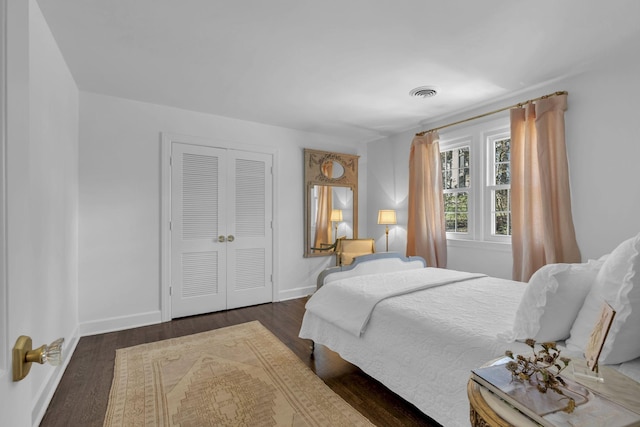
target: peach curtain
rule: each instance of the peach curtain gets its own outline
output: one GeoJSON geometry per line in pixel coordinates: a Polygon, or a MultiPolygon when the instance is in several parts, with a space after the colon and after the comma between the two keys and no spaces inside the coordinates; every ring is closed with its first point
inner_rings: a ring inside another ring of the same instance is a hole
{"type": "Polygon", "coordinates": [[[558,95],[527,104],[524,108],[511,109],[511,200],[512,224],[513,280],[528,281],[532,274],[541,267],[550,263],[570,263],[582,261],[577,243],[572,219],[568,164],[565,143],[564,112],[567,107],[567,95],[558,95]]]}
{"type": "Polygon", "coordinates": [[[439,143],[439,136],[437,132],[429,132],[424,135],[416,135],[413,139],[410,152],[409,169],[408,217],[407,232],[407,245],[406,252],[408,256],[416,255],[424,258],[430,267],[446,267],[447,259],[447,253],[445,223],[439,143]]]}
{"type": "MultiPolygon", "coordinates": [[[[320,248],[326,244],[328,245],[332,244],[332,231],[330,218],[332,209],[332,192],[333,190],[331,186],[318,186],[318,202],[316,218],[316,226],[314,243],[313,247],[320,248]]],[[[333,166],[332,162],[326,162],[321,166],[323,174],[331,178],[333,166]]]]}

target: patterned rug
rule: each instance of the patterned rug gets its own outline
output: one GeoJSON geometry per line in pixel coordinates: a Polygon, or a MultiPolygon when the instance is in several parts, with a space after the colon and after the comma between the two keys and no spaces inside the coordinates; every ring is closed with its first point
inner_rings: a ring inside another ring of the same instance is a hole
{"type": "Polygon", "coordinates": [[[369,421],[328,388],[299,358],[257,321],[197,334],[116,350],[115,369],[104,426],[173,426],[192,427],[215,426],[344,426],[372,425],[369,421]]]}

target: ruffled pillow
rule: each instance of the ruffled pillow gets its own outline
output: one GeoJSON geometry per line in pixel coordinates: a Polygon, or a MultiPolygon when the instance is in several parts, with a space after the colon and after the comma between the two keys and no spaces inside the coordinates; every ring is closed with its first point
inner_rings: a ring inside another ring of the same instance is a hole
{"type": "Polygon", "coordinates": [[[556,341],[564,340],[569,337],[571,328],[577,316],[603,262],[591,260],[587,263],[575,264],[547,264],[534,273],[529,281],[516,313],[513,329],[510,333],[502,334],[501,338],[511,341],[532,338],[539,342],[556,341]]]}
{"type": "Polygon", "coordinates": [[[600,356],[599,363],[604,364],[617,364],[640,357],[640,233],[638,235],[621,243],[606,259],[571,329],[571,334],[566,343],[568,349],[572,351],[584,352],[592,331],[597,321],[602,306],[605,301],[611,305],[616,312],[615,317],[600,356]]]}

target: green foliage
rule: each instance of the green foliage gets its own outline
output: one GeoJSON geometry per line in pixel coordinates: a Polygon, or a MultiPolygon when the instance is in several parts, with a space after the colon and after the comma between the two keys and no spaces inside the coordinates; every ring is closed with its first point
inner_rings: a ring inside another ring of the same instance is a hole
{"type": "MultiPolygon", "coordinates": [[[[469,229],[469,193],[467,189],[471,187],[470,148],[466,146],[440,152],[444,195],[445,225],[447,232],[467,233],[469,229]]],[[[493,234],[507,236],[512,235],[511,224],[510,189],[497,189],[492,192],[492,199],[493,207],[492,212],[494,225],[493,234]]],[[[510,185],[510,137],[495,141],[494,176],[496,185],[510,185]]]]}
{"type": "Polygon", "coordinates": [[[451,232],[468,232],[468,192],[458,192],[456,193],[445,193],[444,196],[445,218],[446,231],[451,232]]]}

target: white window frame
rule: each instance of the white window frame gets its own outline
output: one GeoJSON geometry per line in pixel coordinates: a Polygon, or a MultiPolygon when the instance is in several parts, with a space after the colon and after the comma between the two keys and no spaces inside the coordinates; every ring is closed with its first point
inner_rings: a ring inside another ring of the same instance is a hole
{"type": "Polygon", "coordinates": [[[454,243],[459,242],[467,244],[511,244],[511,236],[497,236],[492,233],[492,219],[491,210],[492,206],[491,191],[495,186],[490,186],[494,155],[490,151],[494,141],[510,136],[510,130],[509,117],[504,117],[493,120],[481,122],[450,130],[441,130],[439,146],[441,152],[469,145],[470,152],[470,173],[471,181],[469,189],[468,233],[447,232],[447,240],[454,243]]]}
{"type": "MultiPolygon", "coordinates": [[[[440,144],[440,152],[469,147],[469,155],[471,160],[470,165],[471,176],[470,179],[470,186],[466,190],[468,193],[468,228],[466,233],[458,232],[447,232],[447,239],[451,238],[463,240],[474,240],[468,236],[474,236],[475,225],[473,212],[474,213],[475,198],[472,189],[477,178],[475,177],[471,163],[476,153],[472,139],[468,136],[464,136],[440,144]],[[446,144],[446,148],[442,147],[446,144]]],[[[455,189],[457,190],[452,192],[461,192],[465,189],[455,189]]]]}
{"type": "Polygon", "coordinates": [[[485,161],[483,162],[486,166],[484,186],[484,206],[487,208],[483,211],[484,217],[484,226],[483,224],[484,233],[483,240],[496,242],[507,243],[511,243],[511,236],[499,235],[493,234],[493,205],[492,190],[510,189],[510,184],[495,184],[495,152],[494,146],[495,142],[505,139],[510,138],[510,128],[505,128],[484,133],[483,137],[485,145],[485,161]]]}

